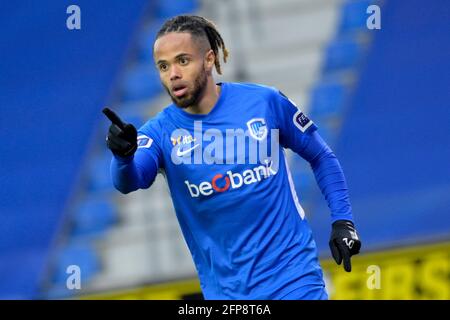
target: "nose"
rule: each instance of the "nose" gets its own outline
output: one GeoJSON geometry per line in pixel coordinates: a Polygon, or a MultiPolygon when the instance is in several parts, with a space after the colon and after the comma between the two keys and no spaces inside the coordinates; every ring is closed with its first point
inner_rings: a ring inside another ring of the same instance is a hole
{"type": "Polygon", "coordinates": [[[179,68],[175,65],[173,65],[170,71],[170,79],[171,81],[179,79],[181,79],[181,73],[179,68]]]}

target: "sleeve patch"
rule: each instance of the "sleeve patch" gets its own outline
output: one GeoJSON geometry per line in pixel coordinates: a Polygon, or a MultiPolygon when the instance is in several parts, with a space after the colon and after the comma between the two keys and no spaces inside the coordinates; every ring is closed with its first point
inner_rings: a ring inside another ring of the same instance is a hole
{"type": "Polygon", "coordinates": [[[313,123],[301,110],[299,110],[294,114],[293,119],[294,125],[302,132],[304,133],[313,123]]]}
{"type": "Polygon", "coordinates": [[[150,148],[153,142],[153,139],[145,135],[139,135],[137,138],[137,142],[138,148],[150,148]]]}

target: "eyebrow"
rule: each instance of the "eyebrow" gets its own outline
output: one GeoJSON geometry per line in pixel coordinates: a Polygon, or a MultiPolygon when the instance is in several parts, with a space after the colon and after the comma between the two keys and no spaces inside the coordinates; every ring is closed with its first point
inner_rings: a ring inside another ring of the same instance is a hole
{"type": "MultiPolygon", "coordinates": [[[[176,59],[178,59],[184,56],[186,56],[191,57],[192,55],[188,53],[182,53],[178,54],[175,58],[176,59]]],[[[159,63],[168,62],[165,60],[158,60],[156,64],[161,64],[159,63]]]]}

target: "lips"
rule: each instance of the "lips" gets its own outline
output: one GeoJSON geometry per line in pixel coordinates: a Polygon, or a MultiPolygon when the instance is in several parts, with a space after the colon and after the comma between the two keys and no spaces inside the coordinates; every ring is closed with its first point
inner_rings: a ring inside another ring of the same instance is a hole
{"type": "Polygon", "coordinates": [[[186,94],[187,90],[188,90],[187,86],[183,85],[172,86],[172,93],[177,97],[181,97],[186,94]]]}

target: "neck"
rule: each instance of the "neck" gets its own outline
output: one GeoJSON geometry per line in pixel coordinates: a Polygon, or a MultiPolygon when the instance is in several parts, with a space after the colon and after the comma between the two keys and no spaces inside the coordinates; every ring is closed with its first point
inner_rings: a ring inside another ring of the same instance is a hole
{"type": "Polygon", "coordinates": [[[192,105],[185,109],[186,112],[194,114],[208,114],[212,110],[216,103],[219,97],[220,93],[221,87],[216,85],[212,77],[209,77],[205,88],[203,94],[201,98],[196,105],[192,105]]]}

